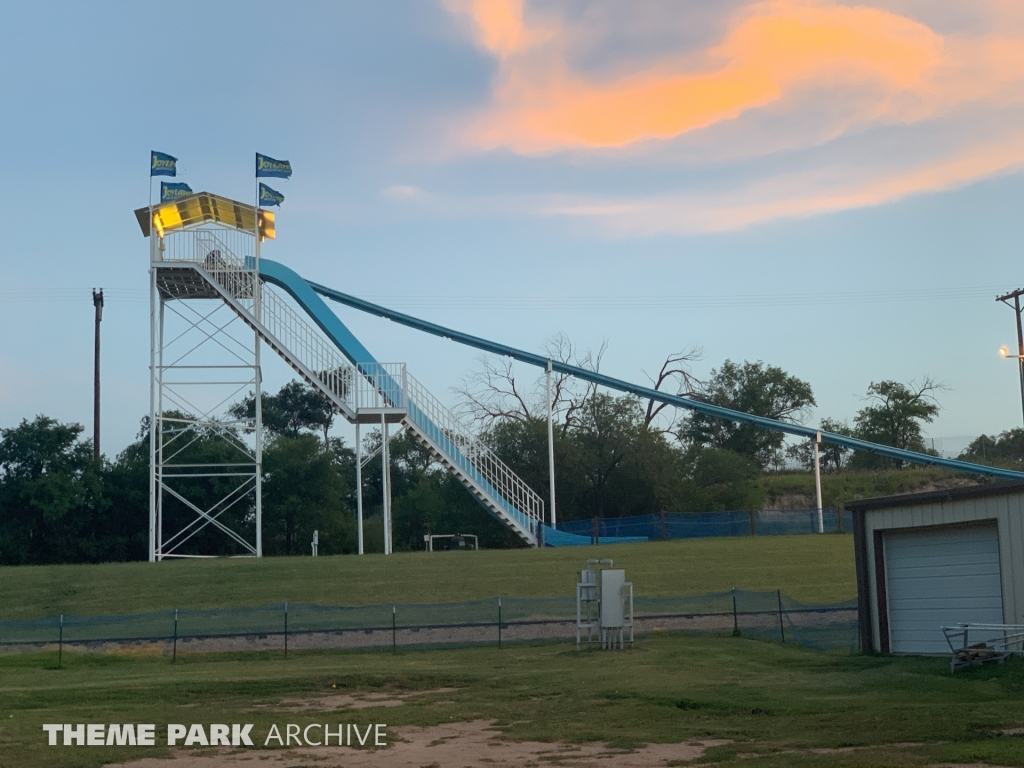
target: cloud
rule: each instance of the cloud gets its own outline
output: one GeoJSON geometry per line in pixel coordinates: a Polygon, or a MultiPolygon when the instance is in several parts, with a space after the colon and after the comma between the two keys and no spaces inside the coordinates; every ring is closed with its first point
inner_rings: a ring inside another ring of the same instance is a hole
{"type": "MultiPolygon", "coordinates": [[[[645,139],[665,139],[736,117],[744,112],[777,102],[795,89],[819,82],[869,86],[883,99],[889,94],[918,87],[926,73],[941,63],[942,38],[918,22],[874,8],[822,6],[784,0],[743,8],[722,41],[686,61],[666,61],[651,69],[596,83],[573,71],[556,50],[540,50],[528,44],[530,30],[510,19],[515,3],[475,4],[471,12],[479,28],[478,42],[504,60],[494,89],[495,107],[468,130],[466,139],[483,148],[507,147],[525,154],[580,147],[619,147],[645,139]],[[496,21],[494,8],[504,9],[496,21]]],[[[547,34],[542,37],[555,42],[565,35],[547,34]]]]}
{"type": "Polygon", "coordinates": [[[1017,137],[1012,140],[966,147],[941,162],[927,161],[889,170],[871,167],[857,168],[853,162],[826,170],[818,169],[795,173],[782,173],[753,182],[742,188],[708,193],[702,191],[630,197],[568,196],[537,202],[538,215],[585,218],[591,231],[596,225],[604,234],[615,237],[662,234],[691,234],[734,230],[765,221],[787,218],[792,219],[877,205],[917,193],[954,189],[975,181],[979,177],[1024,170],[1024,139],[1017,137]]]}
{"type": "Polygon", "coordinates": [[[420,197],[424,194],[422,189],[409,185],[392,185],[382,190],[381,195],[386,198],[394,200],[409,200],[420,197]]]}
{"type": "Polygon", "coordinates": [[[636,4],[570,13],[565,6],[534,7],[519,0],[447,0],[478,47],[497,63],[487,106],[459,118],[462,152],[543,158],[549,166],[618,168],[632,194],[620,194],[612,177],[599,189],[552,189],[537,189],[537,215],[599,218],[605,229],[628,233],[729,229],[784,216],[799,216],[883,203],[913,194],[950,189],[1021,168],[1024,131],[1024,3],[985,0],[966,6],[952,0],[879,0],[857,5],[821,0],[771,0],[724,5],[717,23],[702,23],[703,38],[687,37],[687,6],[636,4]],[[667,168],[706,173],[711,189],[642,190],[635,177],[637,169],[667,168]],[[639,22],[616,13],[647,17],[639,22]]]}

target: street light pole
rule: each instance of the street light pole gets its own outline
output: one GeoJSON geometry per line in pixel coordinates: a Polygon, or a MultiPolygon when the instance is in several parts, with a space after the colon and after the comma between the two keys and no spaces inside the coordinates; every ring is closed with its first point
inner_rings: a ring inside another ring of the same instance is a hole
{"type": "Polygon", "coordinates": [[[1012,306],[1015,312],[1018,343],[1018,349],[1017,356],[1021,389],[1022,407],[1022,413],[1024,413],[1024,328],[1022,328],[1021,307],[1020,298],[1024,293],[1024,289],[1018,289],[996,299],[1010,306],[1010,299],[1014,300],[1012,306]]]}

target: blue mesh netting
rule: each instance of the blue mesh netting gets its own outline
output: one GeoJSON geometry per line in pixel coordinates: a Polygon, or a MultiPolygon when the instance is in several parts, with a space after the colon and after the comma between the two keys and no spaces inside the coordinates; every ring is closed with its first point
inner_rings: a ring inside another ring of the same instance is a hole
{"type": "MultiPolygon", "coordinates": [[[[776,511],[772,510],[748,511],[732,511],[697,513],[668,512],[663,515],[655,514],[627,517],[618,517],[560,522],[557,530],[593,539],[596,533],[600,539],[615,537],[645,537],[651,540],[731,536],[808,534],[817,532],[817,511],[811,509],[776,511]]],[[[823,509],[823,525],[825,532],[836,532],[840,530],[838,510],[834,508],[823,509]]],[[[852,513],[844,512],[842,519],[842,532],[852,532],[852,513]]]]}

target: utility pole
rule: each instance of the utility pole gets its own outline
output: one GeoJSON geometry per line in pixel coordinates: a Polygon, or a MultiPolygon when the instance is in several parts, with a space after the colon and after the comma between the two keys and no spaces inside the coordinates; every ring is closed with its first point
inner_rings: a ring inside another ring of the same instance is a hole
{"type": "Polygon", "coordinates": [[[97,460],[101,457],[100,440],[100,331],[104,301],[103,288],[98,291],[93,289],[93,300],[95,311],[94,363],[94,456],[97,460]]]}
{"type": "Polygon", "coordinates": [[[1018,350],[1017,355],[1021,388],[1022,406],[1022,411],[1024,411],[1024,329],[1022,329],[1021,306],[1020,298],[1024,293],[1024,289],[1017,289],[1017,290],[1002,296],[997,297],[996,300],[1004,303],[1011,307],[1015,310],[1016,318],[1016,324],[1018,343],[1018,350]]]}

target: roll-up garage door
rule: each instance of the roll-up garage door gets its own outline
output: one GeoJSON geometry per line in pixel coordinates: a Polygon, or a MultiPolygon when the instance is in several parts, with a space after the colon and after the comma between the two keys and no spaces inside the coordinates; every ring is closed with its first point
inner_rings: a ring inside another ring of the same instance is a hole
{"type": "Polygon", "coordinates": [[[885,532],[884,548],[891,651],[895,653],[944,653],[950,650],[939,627],[965,622],[984,623],[1003,623],[1003,613],[997,526],[993,524],[885,532]]]}

